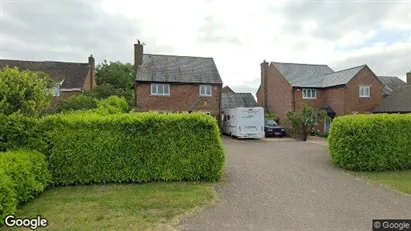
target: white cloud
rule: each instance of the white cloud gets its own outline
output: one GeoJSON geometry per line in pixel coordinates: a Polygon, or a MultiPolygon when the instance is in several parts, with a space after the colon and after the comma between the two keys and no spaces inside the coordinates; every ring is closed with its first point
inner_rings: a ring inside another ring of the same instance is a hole
{"type": "Polygon", "coordinates": [[[3,4],[5,27],[10,28],[3,33],[3,54],[20,58],[57,59],[68,58],[75,59],[69,61],[84,60],[89,53],[93,53],[98,61],[105,59],[132,62],[133,44],[137,38],[146,43],[145,52],[156,53],[214,57],[224,83],[237,91],[247,91],[255,93],[259,85],[260,71],[260,63],[265,59],[269,61],[329,64],[333,68],[346,68],[363,64],[369,64],[377,74],[396,75],[405,80],[405,72],[411,69],[411,42],[397,41],[392,37],[389,43],[366,43],[377,36],[380,30],[411,31],[411,23],[406,16],[411,14],[411,1],[386,2],[364,1],[359,2],[327,1],[279,1],[274,3],[268,0],[245,1],[219,0],[178,0],[172,1],[162,0],[154,1],[108,0],[106,1],[89,3],[92,8],[85,8],[83,17],[78,17],[76,9],[84,9],[78,6],[67,12],[66,7],[55,8],[56,3],[29,7],[21,12],[17,9],[11,11],[7,4],[3,4]],[[37,34],[33,43],[33,33],[23,33],[26,26],[52,28],[48,33],[37,34]],[[26,24],[42,17],[44,21],[26,24]],[[68,24],[67,29],[59,31],[61,25],[68,24]],[[47,9],[47,14],[35,13],[47,9]],[[94,10],[93,14],[86,15],[90,9],[94,10]],[[12,20],[14,26],[8,24],[12,20]],[[32,52],[27,52],[31,46],[32,52]]]}

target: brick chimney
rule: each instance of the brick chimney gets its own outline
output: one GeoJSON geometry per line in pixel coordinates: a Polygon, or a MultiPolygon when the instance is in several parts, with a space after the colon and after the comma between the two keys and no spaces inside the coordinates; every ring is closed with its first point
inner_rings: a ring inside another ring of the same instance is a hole
{"type": "Polygon", "coordinates": [[[268,62],[267,63],[265,59],[260,65],[261,65],[261,87],[263,91],[263,106],[267,111],[267,85],[265,84],[267,80],[267,76],[268,62]]]}
{"type": "Polygon", "coordinates": [[[137,40],[137,44],[134,44],[134,66],[136,71],[138,67],[138,66],[142,64],[143,60],[143,44],[140,43],[140,40],[137,40]]]}
{"type": "Polygon", "coordinates": [[[92,54],[90,54],[90,56],[88,58],[89,67],[90,79],[90,90],[94,88],[96,84],[95,83],[95,60],[92,54]]]}
{"type": "Polygon", "coordinates": [[[406,74],[406,82],[407,84],[411,84],[411,70],[407,73],[406,74]]]}

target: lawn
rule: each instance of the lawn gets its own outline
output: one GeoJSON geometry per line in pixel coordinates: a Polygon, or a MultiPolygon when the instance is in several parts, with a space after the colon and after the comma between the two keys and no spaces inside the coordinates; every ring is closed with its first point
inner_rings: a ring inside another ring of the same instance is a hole
{"type": "Polygon", "coordinates": [[[403,192],[406,193],[411,194],[411,170],[406,170],[408,171],[397,171],[375,172],[351,172],[352,174],[364,177],[369,180],[375,182],[379,183],[403,192]]]}
{"type": "Polygon", "coordinates": [[[61,187],[48,190],[41,194],[38,198],[26,204],[17,212],[17,216],[22,217],[35,217],[40,214],[43,218],[48,219],[48,230],[154,230],[158,225],[162,225],[164,229],[172,220],[178,216],[189,212],[196,208],[209,204],[214,199],[214,189],[212,184],[208,183],[189,183],[185,182],[179,183],[174,183],[121,184],[65,187],[61,187]]]}

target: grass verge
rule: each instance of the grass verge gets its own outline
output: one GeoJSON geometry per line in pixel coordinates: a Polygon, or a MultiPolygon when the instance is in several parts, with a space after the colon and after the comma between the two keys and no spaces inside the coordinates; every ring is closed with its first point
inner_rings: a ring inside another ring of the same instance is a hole
{"type": "Polygon", "coordinates": [[[404,171],[395,171],[373,172],[348,172],[351,174],[365,178],[371,181],[376,182],[389,187],[405,193],[411,194],[411,170],[408,170],[404,171]]]}
{"type": "Polygon", "coordinates": [[[179,215],[186,214],[195,209],[209,204],[214,199],[214,189],[212,183],[176,182],[174,183],[121,184],[63,187],[47,190],[36,199],[24,205],[16,214],[19,217],[36,217],[38,214],[47,219],[49,224],[48,230],[153,230],[160,226],[165,226],[179,215]]]}

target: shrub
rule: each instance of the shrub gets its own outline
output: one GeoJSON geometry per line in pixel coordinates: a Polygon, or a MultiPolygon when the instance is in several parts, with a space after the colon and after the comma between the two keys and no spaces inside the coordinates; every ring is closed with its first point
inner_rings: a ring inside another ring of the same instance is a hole
{"type": "Polygon", "coordinates": [[[113,96],[111,96],[98,102],[98,112],[100,112],[104,114],[111,114],[122,113],[126,113],[129,111],[129,107],[127,102],[125,98],[123,97],[113,96]]]}
{"type": "Polygon", "coordinates": [[[3,220],[5,215],[16,211],[16,207],[19,203],[23,203],[35,197],[46,188],[51,178],[44,155],[38,152],[19,150],[8,152],[0,153],[0,215],[1,215],[0,219],[3,220]]]}
{"type": "Polygon", "coordinates": [[[319,120],[325,118],[326,112],[322,110],[316,109],[303,104],[302,103],[300,111],[291,111],[287,112],[287,132],[296,139],[300,139],[304,141],[308,138],[307,137],[308,133],[312,132],[315,125],[319,120]]]}
{"type": "Polygon", "coordinates": [[[124,97],[130,106],[133,106],[135,102],[134,101],[134,93],[133,89],[129,89],[117,88],[114,86],[107,83],[103,83],[98,85],[93,89],[93,90],[85,92],[83,94],[97,99],[99,100],[109,98],[107,97],[113,96],[124,97]]]}
{"type": "Polygon", "coordinates": [[[16,198],[16,194],[14,189],[14,185],[9,176],[5,174],[3,169],[0,169],[0,226],[4,224],[4,219],[7,215],[15,212],[18,203],[16,198]]]}
{"type": "Polygon", "coordinates": [[[173,114],[165,115],[154,113],[136,113],[105,115],[85,113],[59,114],[43,118],[45,125],[52,129],[47,133],[52,141],[51,152],[49,158],[50,169],[53,176],[53,182],[58,185],[84,184],[118,182],[138,182],[184,180],[218,180],[222,174],[225,157],[218,126],[214,118],[200,113],[184,114],[173,114]]]}
{"type": "Polygon", "coordinates": [[[336,118],[332,123],[328,139],[331,159],[336,165],[349,170],[364,171],[373,171],[392,170],[411,169],[411,115],[389,114],[377,114],[373,115],[350,115],[336,118]]]}
{"type": "Polygon", "coordinates": [[[265,113],[265,119],[268,119],[276,121],[278,123],[279,121],[279,117],[276,115],[272,113],[265,113]]]}
{"type": "Polygon", "coordinates": [[[26,149],[35,150],[42,152],[46,151],[48,147],[46,140],[43,139],[44,131],[38,122],[37,118],[26,117],[19,114],[15,114],[8,116],[0,115],[0,151],[4,152],[5,151],[24,148],[26,149]]]}
{"type": "Polygon", "coordinates": [[[66,99],[59,101],[58,105],[56,109],[57,112],[61,112],[75,110],[88,110],[97,108],[97,100],[89,96],[83,95],[74,95],[67,99],[66,99]]]}
{"type": "Polygon", "coordinates": [[[9,115],[17,113],[29,116],[38,116],[42,111],[48,107],[51,99],[51,91],[46,91],[43,89],[49,89],[55,85],[48,75],[42,72],[35,72],[27,70],[21,71],[17,68],[11,68],[7,67],[0,69],[0,114],[9,115]]]}

